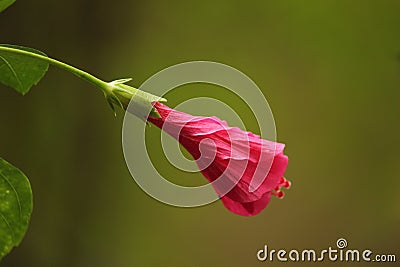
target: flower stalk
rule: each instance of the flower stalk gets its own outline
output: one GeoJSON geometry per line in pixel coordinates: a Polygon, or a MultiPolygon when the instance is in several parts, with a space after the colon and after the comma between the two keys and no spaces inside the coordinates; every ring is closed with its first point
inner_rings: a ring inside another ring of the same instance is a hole
{"type": "Polygon", "coordinates": [[[0,51],[8,52],[30,57],[37,59],[74,74],[80,78],[98,87],[102,91],[114,113],[115,113],[115,105],[127,110],[129,106],[129,111],[133,114],[145,120],[147,113],[154,117],[159,117],[158,112],[153,108],[152,103],[158,101],[165,102],[167,99],[162,98],[140,90],[125,84],[132,79],[121,79],[110,82],[106,82],[85,71],[60,61],[47,56],[29,51],[7,46],[0,46],[0,51]],[[131,99],[133,103],[130,106],[129,104],[131,99]]]}

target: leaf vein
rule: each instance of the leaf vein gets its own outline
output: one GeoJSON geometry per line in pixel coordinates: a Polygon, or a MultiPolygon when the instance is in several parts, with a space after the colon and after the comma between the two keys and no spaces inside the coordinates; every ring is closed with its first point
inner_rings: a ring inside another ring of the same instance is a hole
{"type": "Polygon", "coordinates": [[[0,215],[3,220],[11,231],[13,242],[14,243],[16,242],[14,229],[13,229],[8,221],[1,211],[0,210],[0,215]]]}
{"type": "Polygon", "coordinates": [[[12,184],[4,175],[2,171],[0,171],[0,175],[9,185],[12,189],[16,197],[19,208],[19,218],[21,222],[22,220],[22,208],[19,196],[15,188],[12,184]]]}

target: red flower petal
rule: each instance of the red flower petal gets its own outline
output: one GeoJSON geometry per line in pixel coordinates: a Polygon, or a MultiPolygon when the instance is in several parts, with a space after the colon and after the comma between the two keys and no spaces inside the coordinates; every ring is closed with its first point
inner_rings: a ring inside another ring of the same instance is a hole
{"type": "Polygon", "coordinates": [[[178,140],[195,159],[203,175],[213,184],[214,188],[227,209],[239,215],[250,216],[258,214],[269,203],[271,194],[283,197],[280,187],[287,187],[288,181],[282,181],[288,162],[288,157],[283,154],[284,144],[264,140],[252,133],[243,131],[236,127],[229,127],[226,122],[214,117],[206,117],[194,116],[174,110],[156,101],[154,106],[162,118],[149,117],[148,120],[178,140]]]}

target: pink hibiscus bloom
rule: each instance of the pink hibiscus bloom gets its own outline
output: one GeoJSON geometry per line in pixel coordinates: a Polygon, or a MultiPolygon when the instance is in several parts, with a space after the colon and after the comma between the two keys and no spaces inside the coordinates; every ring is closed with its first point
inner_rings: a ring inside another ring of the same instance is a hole
{"type": "Polygon", "coordinates": [[[290,182],[283,177],[288,163],[288,157],[283,154],[284,144],[264,140],[252,133],[243,131],[236,127],[229,127],[226,122],[214,117],[208,117],[194,116],[174,110],[159,102],[155,102],[154,106],[161,118],[149,116],[147,120],[154,124],[179,141],[194,158],[201,172],[213,186],[226,208],[234,213],[245,216],[252,216],[257,214],[265,208],[269,202],[272,194],[281,199],[284,195],[281,187],[290,188],[290,182]]]}

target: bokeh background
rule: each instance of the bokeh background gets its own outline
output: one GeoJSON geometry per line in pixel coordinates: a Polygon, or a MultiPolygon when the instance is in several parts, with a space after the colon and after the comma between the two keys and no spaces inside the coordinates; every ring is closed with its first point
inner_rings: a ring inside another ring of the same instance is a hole
{"type": "MultiPolygon", "coordinates": [[[[156,201],[141,191],[129,174],[123,156],[121,141],[123,111],[114,117],[100,91],[70,74],[51,67],[46,77],[24,97],[0,84],[0,155],[23,170],[30,179],[34,193],[34,209],[29,230],[21,245],[12,251],[0,265],[5,267],[33,266],[250,266],[273,265],[256,261],[256,252],[266,244],[272,248],[323,249],[334,245],[338,238],[345,237],[350,247],[394,254],[400,259],[400,169],[399,165],[400,65],[400,1],[197,1],[140,1],[73,0],[60,2],[51,0],[19,1],[0,15],[0,42],[30,46],[87,70],[106,80],[134,77],[133,85],[139,85],[156,72],[174,64],[192,60],[209,60],[224,63],[243,71],[259,85],[268,100],[275,116],[279,142],[287,143],[286,152],[291,160],[286,175],[293,183],[284,200],[273,199],[267,209],[256,217],[246,218],[229,213],[219,201],[205,207],[188,209],[172,207],[156,201]]],[[[200,85],[189,90],[172,92],[168,97],[171,106],[193,97],[214,97],[228,103],[242,115],[240,104],[226,92],[200,85]]],[[[258,128],[251,116],[242,116],[248,129],[257,132],[258,128]]],[[[168,163],[161,157],[152,157],[159,169],[168,169],[168,163]]],[[[171,170],[174,181],[189,179],[184,172],[177,175],[171,170]]],[[[150,130],[159,135],[159,130],[153,126],[150,130]]],[[[150,149],[159,149],[156,140],[150,149]]],[[[364,266],[352,262],[350,266],[364,266]]]]}

